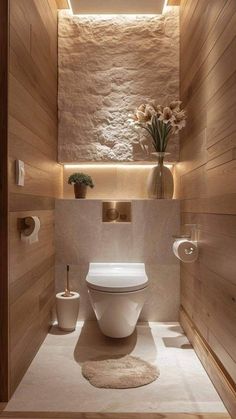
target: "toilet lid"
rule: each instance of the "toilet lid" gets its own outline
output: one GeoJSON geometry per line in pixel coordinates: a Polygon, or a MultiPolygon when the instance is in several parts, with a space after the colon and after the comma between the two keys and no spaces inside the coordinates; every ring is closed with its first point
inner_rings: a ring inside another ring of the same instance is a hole
{"type": "Polygon", "coordinates": [[[117,263],[90,263],[89,270],[87,275],[86,280],[88,287],[97,290],[108,292],[127,292],[140,290],[144,288],[148,285],[148,278],[145,271],[145,265],[142,263],[126,263],[121,264],[117,263]]]}

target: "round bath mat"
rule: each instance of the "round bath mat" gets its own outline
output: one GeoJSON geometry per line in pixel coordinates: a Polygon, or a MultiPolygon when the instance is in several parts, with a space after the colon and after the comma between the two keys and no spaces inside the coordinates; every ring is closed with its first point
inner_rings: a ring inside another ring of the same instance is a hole
{"type": "Polygon", "coordinates": [[[127,355],[123,357],[103,360],[97,360],[87,361],[82,364],[82,375],[94,386],[99,388],[122,389],[133,388],[146,385],[154,381],[159,377],[160,373],[157,367],[144,360],[133,356],[127,355]]]}

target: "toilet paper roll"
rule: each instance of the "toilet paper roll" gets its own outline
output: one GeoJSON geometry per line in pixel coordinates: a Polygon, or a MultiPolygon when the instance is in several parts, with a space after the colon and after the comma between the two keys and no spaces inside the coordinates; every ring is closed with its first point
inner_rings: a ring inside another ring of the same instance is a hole
{"type": "Polygon", "coordinates": [[[38,235],[40,228],[40,219],[36,216],[29,216],[31,217],[26,217],[24,220],[26,227],[22,232],[21,235],[21,240],[30,244],[34,244],[32,243],[38,242],[38,235]]]}
{"type": "Polygon", "coordinates": [[[177,239],[173,244],[173,251],[176,257],[180,260],[185,263],[191,263],[197,260],[198,256],[198,247],[196,242],[184,239],[177,239]]]}

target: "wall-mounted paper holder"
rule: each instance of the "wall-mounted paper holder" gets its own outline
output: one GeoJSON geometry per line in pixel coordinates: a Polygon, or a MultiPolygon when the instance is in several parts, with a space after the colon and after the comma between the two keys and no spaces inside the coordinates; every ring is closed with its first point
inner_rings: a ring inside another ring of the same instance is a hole
{"type": "Polygon", "coordinates": [[[188,240],[197,241],[197,224],[185,224],[183,227],[185,233],[181,234],[182,233],[173,235],[172,236],[174,240],[184,239],[188,240]]]}
{"type": "Polygon", "coordinates": [[[31,217],[24,217],[26,218],[22,218],[18,219],[18,224],[21,235],[22,234],[26,236],[29,236],[32,232],[34,228],[35,223],[34,225],[33,218],[31,217]]]}
{"type": "Polygon", "coordinates": [[[173,251],[175,255],[181,262],[186,263],[191,263],[195,262],[198,258],[199,250],[197,238],[197,225],[195,224],[186,224],[182,227],[186,233],[182,234],[174,235],[172,236],[174,240],[173,245],[173,251]]]}
{"type": "Polygon", "coordinates": [[[34,243],[38,241],[38,234],[40,227],[40,219],[36,216],[30,216],[24,218],[18,219],[18,225],[21,236],[21,240],[27,242],[30,244],[34,243]]]}
{"type": "Polygon", "coordinates": [[[172,235],[172,236],[175,240],[180,239],[191,239],[191,234],[179,234],[177,235],[172,235]]]}

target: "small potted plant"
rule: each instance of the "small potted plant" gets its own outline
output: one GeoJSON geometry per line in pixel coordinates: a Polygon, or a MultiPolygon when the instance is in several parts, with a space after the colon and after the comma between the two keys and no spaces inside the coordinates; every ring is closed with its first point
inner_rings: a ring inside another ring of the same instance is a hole
{"type": "Polygon", "coordinates": [[[68,184],[70,184],[74,185],[74,190],[75,198],[77,199],[86,197],[87,189],[88,186],[92,188],[94,187],[94,185],[92,179],[89,175],[82,173],[74,173],[68,177],[68,184]]]}

